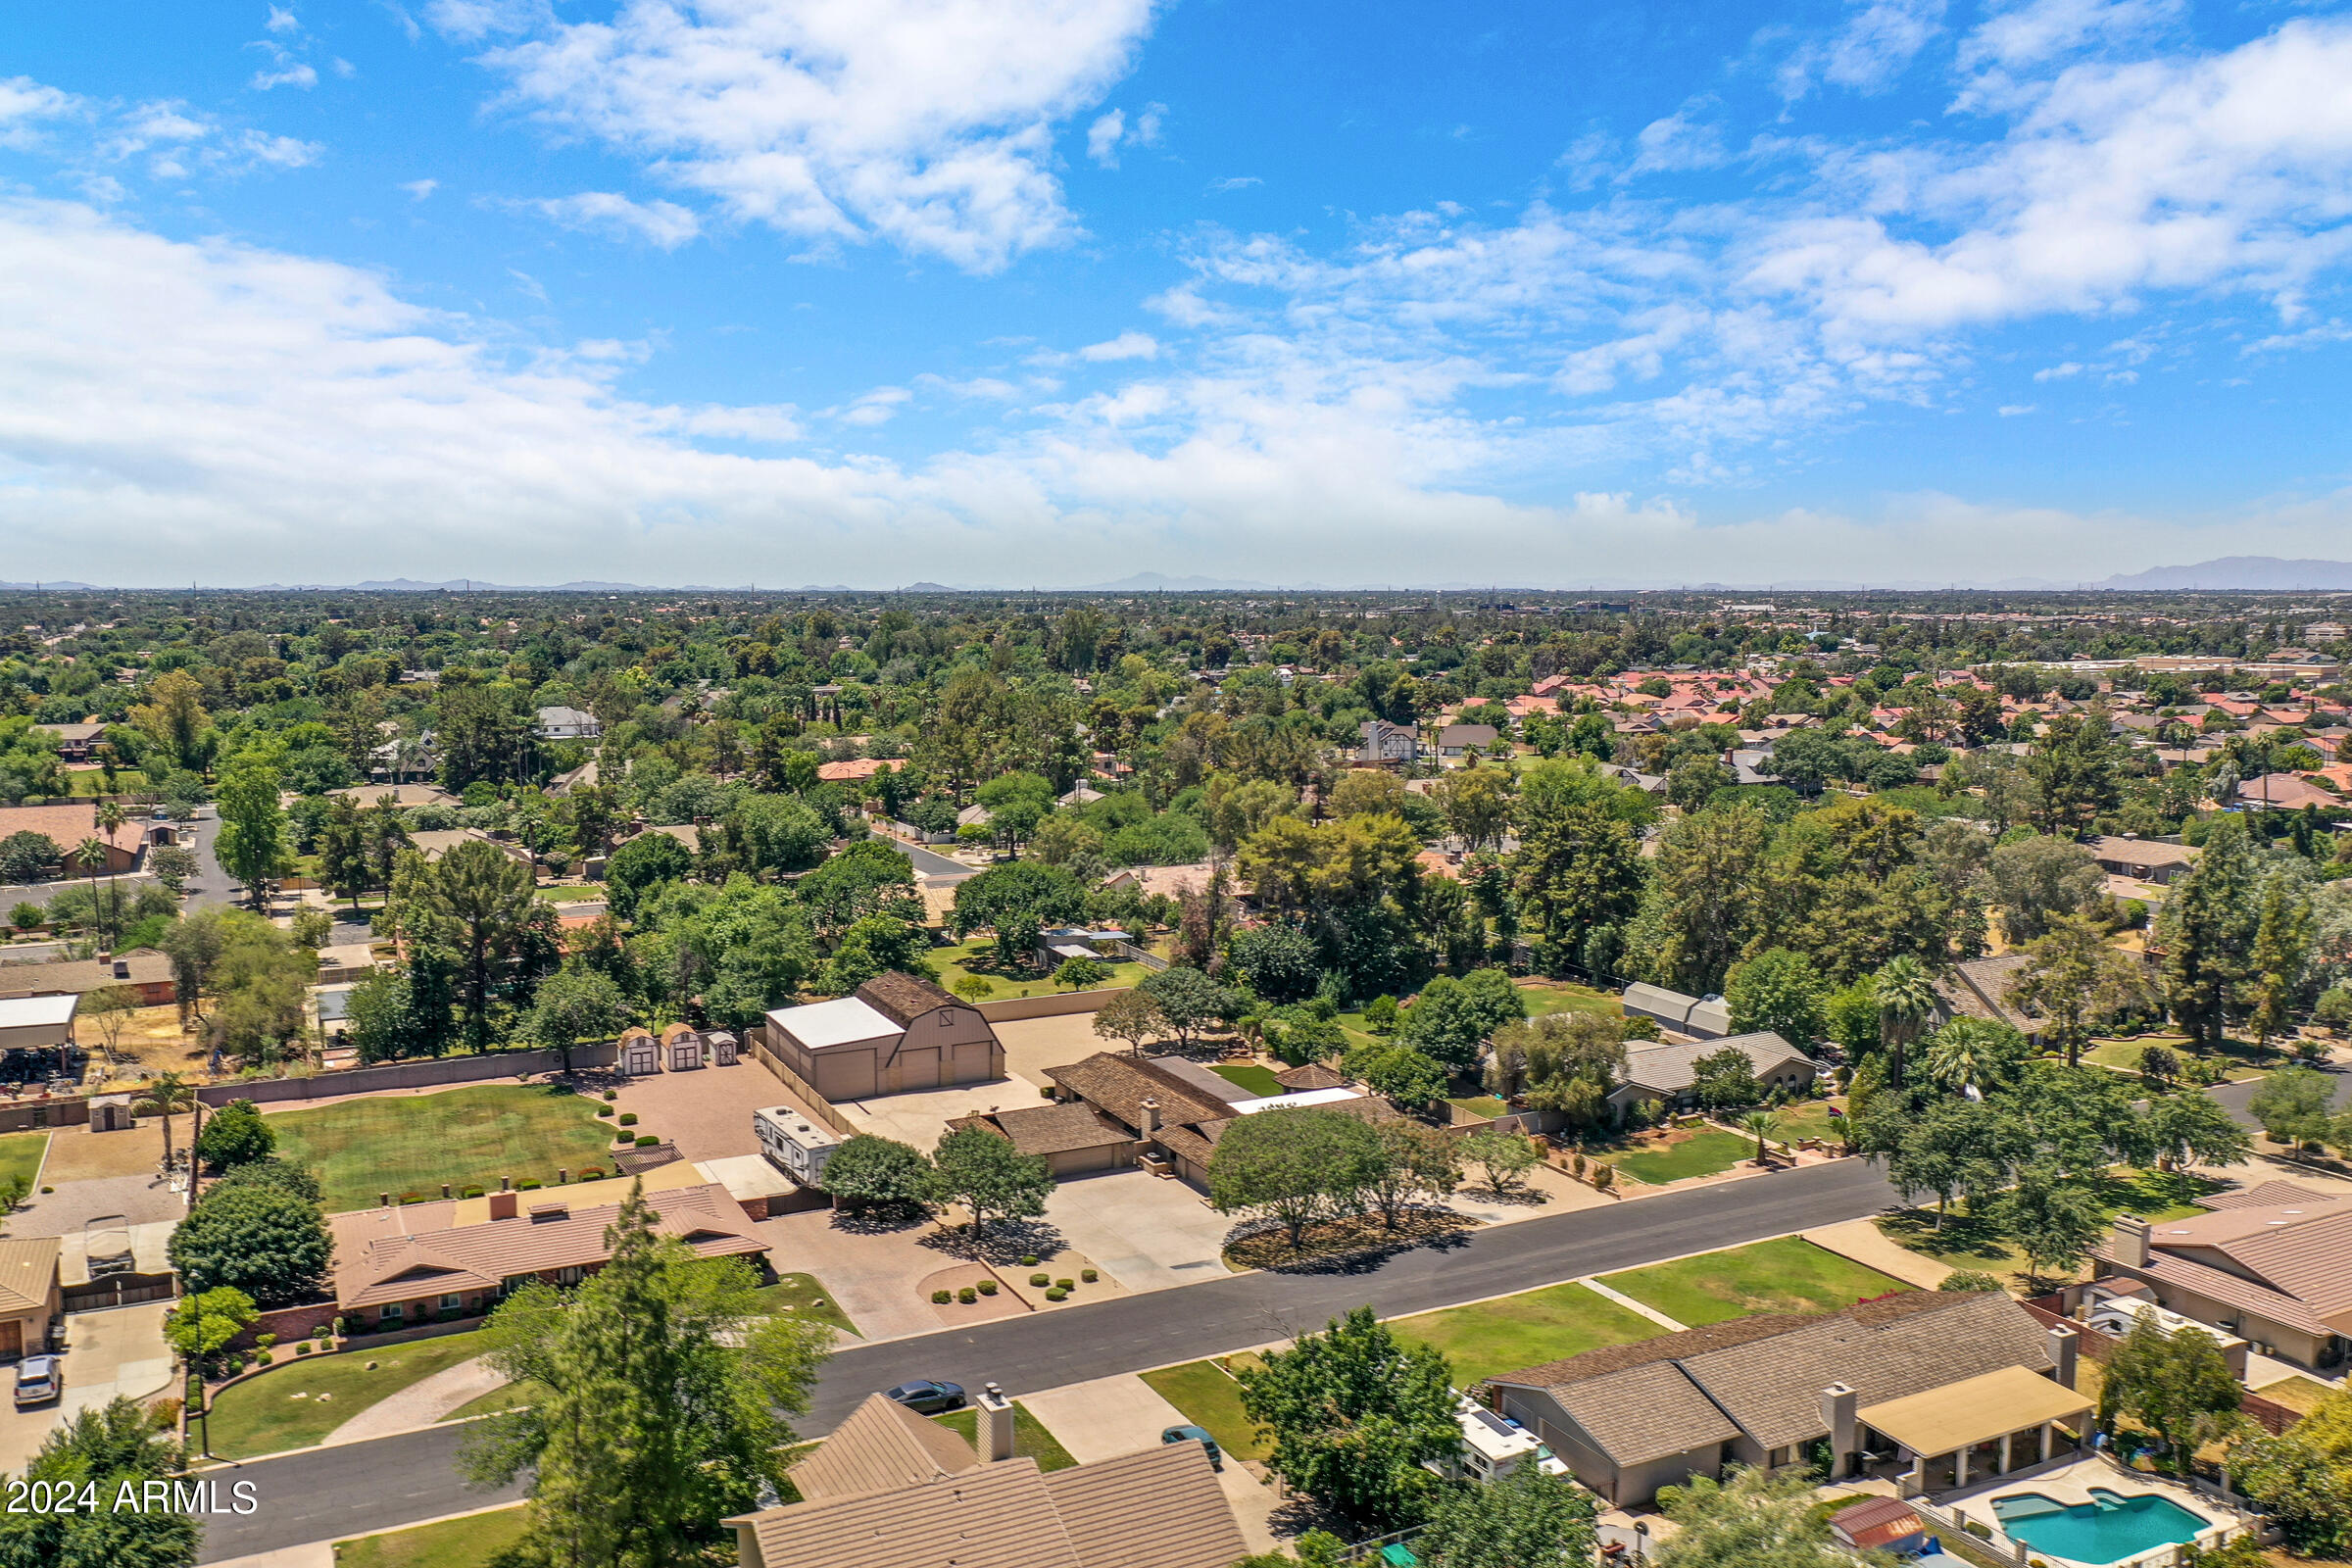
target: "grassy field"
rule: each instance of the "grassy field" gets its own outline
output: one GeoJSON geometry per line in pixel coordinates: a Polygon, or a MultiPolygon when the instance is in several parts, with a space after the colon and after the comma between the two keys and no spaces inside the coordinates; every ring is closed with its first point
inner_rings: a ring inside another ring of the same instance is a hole
{"type": "Polygon", "coordinates": [[[1212,1066],[1209,1070],[1248,1092],[1260,1097],[1278,1097],[1289,1092],[1270,1068],[1253,1063],[1212,1066]]]}
{"type": "Polygon", "coordinates": [[[1211,1433],[1228,1458],[1264,1459],[1271,1451],[1270,1443],[1243,1412],[1236,1381],[1212,1361],[1202,1360],[1142,1374],[1144,1381],[1184,1413],[1188,1420],[1211,1433]]]}
{"type": "MultiPolygon", "coordinates": [[[[67,772],[71,793],[76,799],[101,797],[110,793],[103,768],[75,769],[67,772]]],[[[123,795],[145,792],[150,784],[142,770],[134,768],[118,768],[113,794],[123,795]]],[[[124,801],[126,809],[133,808],[134,803],[124,801]]],[[[136,807],[142,812],[151,808],[136,807]]]]}
{"type": "Polygon", "coordinates": [[[781,1274],[776,1284],[762,1288],[760,1294],[769,1312],[824,1322],[852,1333],[858,1333],[856,1326],[819,1282],[806,1272],[781,1274]]]}
{"type": "Polygon", "coordinates": [[[364,1409],[423,1379],[481,1353],[479,1334],[467,1332],[329,1354],[298,1357],[281,1345],[278,1366],[221,1392],[215,1402],[210,1422],[212,1453],[226,1458],[243,1458],[314,1445],[364,1409]]]}
{"type": "Polygon", "coordinates": [[[1794,1142],[1808,1137],[1838,1142],[1843,1139],[1842,1117],[1830,1114],[1833,1105],[1841,1111],[1845,1108],[1845,1097],[1838,1096],[1828,1100],[1805,1101],[1781,1111],[1782,1129],[1776,1136],[1777,1142],[1794,1142]]]}
{"type": "MultiPolygon", "coordinates": [[[[1016,1400],[1014,1404],[1014,1455],[1035,1459],[1040,1470],[1049,1472],[1073,1467],[1076,1461],[1023,1404],[1016,1400]]],[[[966,1408],[941,1414],[932,1419],[954,1431],[977,1448],[977,1409],[966,1408]]]]}
{"type": "Polygon", "coordinates": [[[2332,1396],[2336,1391],[2311,1378],[2296,1376],[2253,1390],[2256,1396],[2308,1415],[2316,1410],[2321,1401],[2332,1396]]]}
{"type": "Polygon", "coordinates": [[[496,1187],[501,1176],[533,1177],[553,1186],[557,1169],[604,1168],[612,1140],[609,1127],[595,1116],[593,1098],[539,1086],[486,1085],[421,1096],[371,1098],[268,1115],[281,1156],[318,1170],[330,1213],[371,1206],[378,1195],[438,1197],[441,1185],[496,1187]]]}
{"type": "Polygon", "coordinates": [[[1663,1332],[1658,1325],[1578,1283],[1544,1288],[1495,1300],[1392,1320],[1389,1326],[1401,1337],[1439,1348],[1453,1364],[1455,1384],[1464,1388],[1491,1377],[1599,1348],[1651,1338],[1663,1332]]]}
{"type": "Polygon", "coordinates": [[[1604,1152],[1597,1157],[1617,1167],[1622,1174],[1652,1185],[1719,1173],[1754,1156],[1754,1141],[1740,1135],[1712,1128],[1700,1128],[1664,1147],[1649,1144],[1621,1152],[1604,1152]]]}
{"type": "MultiPolygon", "coordinates": [[[[1933,1206],[1899,1211],[1875,1221],[1882,1233],[1904,1247],[1955,1268],[1994,1273],[2008,1283],[2022,1288],[2031,1283],[2046,1288],[2062,1276],[2047,1272],[2029,1283],[2025,1256],[1994,1219],[1963,1213],[1947,1214],[1939,1231],[1933,1206]]],[[[2205,1211],[2182,1200],[2176,1179],[2121,1168],[2111,1173],[2103,1185],[2099,1200],[2108,1216],[2129,1212],[2153,1221],[2181,1218],[2205,1211]]],[[[2220,1184],[2197,1180],[2195,1193],[2214,1191],[2220,1184]]],[[[2080,1278],[2081,1269],[2063,1279],[2080,1278]]]]}
{"type": "Polygon", "coordinates": [[[1565,1011],[1592,1012],[1611,1017],[1623,1016],[1622,1001],[1619,996],[1569,981],[1552,981],[1519,988],[1531,1017],[1565,1011]]]}
{"type": "Polygon", "coordinates": [[[1910,1286],[1798,1238],[1785,1238],[1602,1277],[1601,1283],[1687,1325],[1696,1326],[1763,1312],[1832,1310],[1910,1286]]]}
{"type": "MultiPolygon", "coordinates": [[[[933,950],[925,956],[940,972],[940,984],[954,993],[957,982],[974,975],[988,981],[994,989],[979,1001],[1003,1000],[1062,993],[1066,989],[1054,984],[1049,977],[1031,977],[1025,972],[1010,977],[995,971],[995,945],[993,939],[978,939],[933,950]]],[[[1144,966],[1131,960],[1103,964],[1110,977],[1103,984],[1110,987],[1133,987],[1148,973],[1144,966]]]]}
{"type": "Polygon", "coordinates": [[[2184,1036],[2173,1033],[2153,1033],[2135,1038],[2099,1040],[2083,1055],[2082,1060],[2138,1073],[2142,1054],[2149,1046],[2163,1046],[2185,1063],[2190,1060],[2218,1062],[2225,1067],[2229,1081],[2239,1081],[2260,1076],[2270,1068],[2282,1064],[2287,1058],[2277,1050],[2259,1050],[2250,1042],[2227,1040],[2219,1054],[2191,1050],[2184,1036]]]}
{"type": "Polygon", "coordinates": [[[43,1159],[50,1134],[44,1130],[0,1136],[0,1182],[21,1175],[29,1186],[34,1183],[43,1159]]]}
{"type": "Polygon", "coordinates": [[[524,1510],[520,1504],[508,1508],[334,1544],[335,1568],[482,1568],[495,1554],[516,1544],[524,1528],[524,1510]]]}
{"type": "Polygon", "coordinates": [[[1492,1095],[1473,1096],[1449,1098],[1447,1102],[1457,1106],[1473,1115],[1492,1118],[1503,1115],[1509,1108],[1503,1101],[1492,1095]]]}

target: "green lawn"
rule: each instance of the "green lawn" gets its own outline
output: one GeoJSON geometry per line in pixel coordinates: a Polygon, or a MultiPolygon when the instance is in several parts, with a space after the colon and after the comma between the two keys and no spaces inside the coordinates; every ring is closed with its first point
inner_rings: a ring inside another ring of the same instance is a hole
{"type": "Polygon", "coordinates": [[[50,1135],[47,1131],[34,1131],[0,1136],[0,1183],[14,1176],[22,1176],[29,1187],[36,1181],[50,1135]]]}
{"type": "Polygon", "coordinates": [[[1519,988],[1531,1017],[1562,1011],[1593,1012],[1611,1017],[1621,1017],[1623,1013],[1621,997],[1568,981],[1553,981],[1519,988]]]}
{"type": "MultiPolygon", "coordinates": [[[[1903,1246],[1954,1268],[1993,1273],[2012,1285],[2048,1284],[2055,1273],[2028,1281],[2026,1257],[1994,1220],[1958,1211],[1946,1216],[1939,1230],[1933,1206],[1902,1210],[1875,1221],[1883,1234],[1903,1246]]],[[[2180,1179],[2119,1167],[2104,1179],[2098,1199],[2107,1216],[2128,1212],[2152,1220],[2178,1219],[2205,1212],[2182,1199],[2183,1193],[2203,1194],[2217,1190],[2222,1184],[2198,1179],[2181,1186],[2180,1179]]]]}
{"type": "Polygon", "coordinates": [[[1264,1434],[1243,1412],[1236,1381],[1212,1361],[1202,1360],[1141,1374],[1144,1381],[1182,1412],[1190,1422],[1210,1432],[1228,1458],[1264,1459],[1272,1450],[1264,1434]]]}
{"type": "Polygon", "coordinates": [[[503,1175],[554,1184],[558,1169],[609,1168],[610,1126],[596,1117],[593,1098],[542,1086],[487,1085],[419,1096],[359,1099],[325,1106],[269,1113],[268,1125],[276,1133],[278,1154],[318,1170],[330,1213],[372,1206],[381,1192],[405,1199],[438,1197],[441,1185],[496,1187],[503,1175]]]}
{"type": "Polygon", "coordinates": [[[1503,1101],[1492,1095],[1473,1096],[1448,1098],[1447,1102],[1461,1108],[1472,1115],[1491,1118],[1502,1116],[1509,1108],[1503,1101]]]}
{"type": "Polygon", "coordinates": [[[797,1317],[824,1322],[854,1334],[858,1333],[856,1326],[819,1282],[807,1273],[788,1273],[779,1276],[776,1284],[762,1288],[759,1294],[771,1314],[789,1313],[797,1317]]]}
{"type": "Polygon", "coordinates": [[[1719,1173],[1754,1156],[1754,1142],[1744,1136],[1713,1128],[1700,1128],[1688,1137],[1663,1148],[1646,1146],[1624,1152],[1602,1153],[1601,1161],[1615,1165],[1623,1174],[1652,1185],[1662,1185],[1679,1180],[1719,1173]]]}
{"type": "Polygon", "coordinates": [[[1211,1066],[1211,1071],[1250,1094],[1261,1097],[1277,1097],[1287,1094],[1288,1090],[1268,1067],[1252,1063],[1211,1066]]]}
{"type": "Polygon", "coordinates": [[[1779,1112],[1783,1120],[1782,1130],[1776,1137],[1777,1142],[1793,1142],[1807,1138],[1817,1138],[1838,1143],[1843,1137],[1843,1117],[1830,1115],[1832,1105],[1843,1111],[1846,1098],[1839,1096],[1827,1100],[1809,1100],[1788,1107],[1779,1112]]]}
{"type": "Polygon", "coordinates": [[[2250,1042],[2227,1039],[2219,1055],[2191,1050],[2184,1036],[2172,1033],[2153,1033],[2136,1038],[2100,1040],[2082,1055],[2083,1061],[2138,1073],[2142,1054],[2149,1046],[2162,1046],[2183,1061],[2195,1060],[2220,1063],[2226,1070],[2228,1081],[2238,1081],[2261,1076],[2267,1069],[2282,1064],[2287,1058],[2277,1050],[2259,1050],[2250,1042]]]}
{"type": "Polygon", "coordinates": [[[1487,1378],[1577,1354],[1590,1349],[1651,1338],[1663,1332],[1658,1325],[1576,1282],[1548,1287],[1495,1300],[1391,1320],[1390,1327],[1403,1338],[1435,1347],[1453,1364],[1455,1385],[1466,1389],[1487,1378]]]}
{"type": "Polygon", "coordinates": [[[223,1458],[243,1458],[316,1445],[337,1427],[384,1397],[482,1352],[479,1333],[467,1332],[320,1355],[295,1356],[287,1347],[278,1347],[279,1365],[219,1394],[210,1420],[211,1452],[223,1458]]]}
{"type": "MultiPolygon", "coordinates": [[[[941,985],[954,993],[957,982],[974,975],[990,982],[993,991],[977,1000],[990,1001],[1060,994],[1065,990],[1043,976],[1032,977],[1025,972],[1011,977],[994,972],[995,945],[993,939],[978,939],[933,950],[925,956],[939,970],[941,985]]],[[[1139,963],[1130,960],[1103,964],[1110,976],[1103,984],[1107,987],[1132,987],[1149,972],[1139,963]]]]}
{"type": "MultiPolygon", "coordinates": [[[[1032,1416],[1025,1405],[1016,1400],[1014,1404],[1014,1456],[1034,1458],[1041,1471],[1049,1472],[1073,1467],[1076,1461],[1042,1423],[1032,1416]]],[[[941,1414],[933,1418],[977,1446],[977,1409],[967,1408],[941,1414]]]]}
{"type": "Polygon", "coordinates": [[[522,1505],[511,1507],[379,1535],[335,1543],[333,1549],[335,1568],[484,1568],[494,1555],[517,1544],[525,1523],[522,1505]]]}
{"type": "MultiPolygon", "coordinates": [[[[70,769],[67,775],[71,785],[71,794],[75,798],[95,798],[108,794],[104,769],[70,769]]],[[[141,770],[133,768],[118,768],[113,793],[120,795],[144,792],[149,788],[148,780],[141,770]]],[[[130,809],[132,803],[125,802],[125,808],[130,809]]]]}
{"type": "Polygon", "coordinates": [[[1601,1283],[1687,1325],[1696,1326],[1763,1312],[1833,1310],[1911,1286],[1792,1236],[1602,1277],[1601,1283]]]}

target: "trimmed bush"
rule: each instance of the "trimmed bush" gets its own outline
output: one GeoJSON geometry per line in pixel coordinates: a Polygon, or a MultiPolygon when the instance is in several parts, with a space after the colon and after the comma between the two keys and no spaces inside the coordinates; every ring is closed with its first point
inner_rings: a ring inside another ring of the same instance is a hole
{"type": "Polygon", "coordinates": [[[984,1297],[993,1297],[999,1294],[1000,1287],[999,1282],[993,1279],[979,1281],[976,1288],[979,1294],[984,1297]]]}
{"type": "Polygon", "coordinates": [[[1091,1284],[1099,1281],[1100,1276],[1098,1269],[1091,1267],[1081,1269],[1080,1279],[1085,1283],[1091,1284]]]}
{"type": "Polygon", "coordinates": [[[623,1112],[618,1115],[618,1124],[622,1126],[634,1126],[639,1122],[639,1116],[633,1112],[623,1112]]]}
{"type": "Polygon", "coordinates": [[[1048,1290],[1044,1295],[1049,1301],[1059,1301],[1067,1298],[1069,1292],[1061,1287],[1057,1286],[1048,1290]]]}
{"type": "Polygon", "coordinates": [[[617,1090],[608,1089],[602,1095],[603,1100],[609,1102],[616,1100],[617,1090]]]}
{"type": "Polygon", "coordinates": [[[948,1304],[953,1298],[953,1293],[945,1289],[936,1289],[931,1294],[931,1299],[934,1304],[948,1304]]]}
{"type": "Polygon", "coordinates": [[[297,1342],[294,1348],[294,1353],[299,1356],[312,1353],[314,1345],[308,1340],[297,1342]]]}
{"type": "Polygon", "coordinates": [[[574,1175],[575,1182],[587,1182],[600,1180],[604,1179],[604,1174],[600,1168],[594,1167],[584,1167],[574,1175]]]}
{"type": "Polygon", "coordinates": [[[517,1180],[514,1185],[516,1191],[535,1190],[541,1188],[543,1184],[540,1179],[527,1177],[517,1180]]]}
{"type": "Polygon", "coordinates": [[[1055,1288],[1065,1293],[1072,1291],[1076,1288],[1076,1281],[1066,1278],[1057,1278],[1054,1283],[1055,1288]]]}
{"type": "Polygon", "coordinates": [[[1049,1276],[1041,1271],[1030,1275],[1028,1282],[1032,1288],[1042,1288],[1050,1286],[1052,1282],[1049,1276]]]}
{"type": "Polygon", "coordinates": [[[654,1148],[659,1146],[662,1141],[658,1135],[650,1134],[644,1134],[636,1137],[635,1144],[637,1148],[654,1148]]]}
{"type": "Polygon", "coordinates": [[[1041,1260],[1037,1254],[1024,1254],[1019,1260],[1021,1266],[1025,1268],[1035,1268],[1040,1264],[1041,1260]]]}
{"type": "Polygon", "coordinates": [[[963,1287],[956,1292],[956,1299],[963,1304],[973,1304],[977,1298],[977,1294],[974,1287],[963,1287]]]}
{"type": "Polygon", "coordinates": [[[596,1115],[600,1117],[609,1117],[614,1114],[613,1109],[609,1105],[597,1107],[596,1115]]]}
{"type": "Polygon", "coordinates": [[[473,1199],[485,1196],[485,1189],[478,1185],[467,1185],[461,1190],[460,1197],[466,1199],[473,1199]]]}

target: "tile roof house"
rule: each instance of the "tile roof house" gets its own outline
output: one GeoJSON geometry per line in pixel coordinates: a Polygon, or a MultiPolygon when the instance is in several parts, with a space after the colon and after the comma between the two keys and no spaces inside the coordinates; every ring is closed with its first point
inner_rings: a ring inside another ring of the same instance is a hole
{"type": "Polygon", "coordinates": [[[938,1089],[1001,1079],[1005,1075],[1004,1049],[992,1026],[978,1010],[926,980],[895,970],[865,982],[853,996],[769,1011],[761,1027],[765,1047],[827,1101],[857,1101],[880,1095],[938,1089]]]}
{"type": "MultiPolygon", "coordinates": [[[[425,1321],[484,1312],[513,1286],[533,1277],[567,1286],[600,1268],[611,1256],[604,1236],[620,1210],[617,1202],[575,1208],[564,1188],[488,1194],[485,1220],[434,1230],[376,1237],[355,1252],[339,1248],[334,1290],[339,1308],[389,1323],[425,1321]]],[[[658,1235],[677,1237],[701,1257],[741,1256],[763,1262],[769,1246],[723,1185],[710,1184],[645,1192],[658,1235]]]]}
{"type": "Polygon", "coordinates": [[[2352,1351],[2352,1200],[2274,1181],[2245,1193],[2202,1200],[2210,1212],[2189,1218],[2152,1222],[2120,1215],[2096,1273],[2144,1281],[2160,1306],[2249,1340],[2262,1351],[2315,1367],[2337,1367],[2352,1351]]]}
{"type": "Polygon", "coordinates": [[[1012,1409],[998,1396],[981,1398],[981,1431],[995,1457],[984,1459],[959,1437],[876,1394],[791,1472],[803,1500],[732,1518],[742,1568],[1228,1568],[1249,1550],[1201,1445],[1167,1445],[1046,1473],[1033,1458],[1010,1456],[1012,1409]]]}
{"type": "Polygon", "coordinates": [[[130,816],[109,834],[98,827],[95,802],[53,805],[0,807],[0,841],[24,831],[38,834],[57,844],[68,858],[61,868],[80,876],[87,869],[72,858],[83,841],[96,838],[107,848],[107,860],[97,870],[118,873],[134,870],[146,849],[155,844],[173,842],[174,830],[171,824],[130,816]]]}
{"type": "Polygon", "coordinates": [[[0,1359],[47,1350],[54,1330],[62,1329],[64,1311],[60,1270],[61,1241],[56,1237],[24,1238],[0,1238],[0,1359]]]}
{"type": "Polygon", "coordinates": [[[2029,960],[2024,954],[2011,954],[1961,961],[1931,983],[1937,997],[1936,1021],[1938,1027],[1958,1015],[2006,1024],[2033,1040],[2039,1038],[2045,1023],[2014,1001],[2012,995],[2029,960]]]}
{"type": "Polygon", "coordinates": [[[1798,1093],[1809,1090],[1818,1072],[1818,1063],[1773,1031],[1763,1031],[1684,1043],[1629,1047],[1624,1080],[1607,1098],[1611,1106],[1621,1111],[1637,1101],[1658,1101],[1675,1107],[1693,1103],[1698,1060],[1726,1050],[1737,1050],[1748,1057],[1756,1080],[1767,1089],[1798,1093]]]}
{"type": "Polygon", "coordinates": [[[15,997],[72,994],[80,996],[120,984],[137,993],[141,1005],[165,1005],[176,1001],[176,976],[170,957],[156,949],[142,948],[118,953],[106,958],[57,960],[43,963],[0,966],[0,996],[15,997]]]}
{"type": "Polygon", "coordinates": [[[1132,1166],[1137,1141],[1133,1134],[1082,1102],[1056,1102],[985,1112],[950,1120],[950,1127],[959,1130],[977,1127],[1006,1139],[1020,1154],[1045,1158],[1056,1179],[1132,1166]]]}
{"type": "MultiPolygon", "coordinates": [[[[1752,1316],[1596,1350],[1488,1380],[1497,1409],[1535,1432],[1587,1485],[1617,1507],[1636,1504],[1694,1475],[1716,1476],[1728,1463],[1771,1467],[1799,1462],[1813,1444],[1830,1441],[1837,1474],[1848,1473],[1857,1455],[1884,1452],[1887,1435],[1868,1423],[1874,1411],[1906,1429],[1893,1446],[1920,1459],[1948,1453],[1935,1445],[1938,1414],[1891,1409],[1906,1398],[1957,1389],[1959,1404],[1978,1404],[1977,1379],[2019,1371],[2050,1388],[2009,1388],[2019,1431],[2088,1411],[2091,1402],[2071,1392],[2073,1332],[2057,1341],[2006,1294],[1905,1292],[1835,1312],[1752,1316]]],[[[1958,1434],[1970,1446],[1985,1439],[1972,1429],[1958,1434]]]]}
{"type": "MultiPolygon", "coordinates": [[[[1142,1145],[1152,1146],[1188,1181],[1204,1185],[1217,1140],[1238,1117],[1284,1104],[1284,1100],[1256,1097],[1196,1063],[1172,1056],[1149,1057],[1100,1052],[1075,1063],[1046,1069],[1060,1099],[1082,1102],[1142,1145]]],[[[1317,1097],[1312,1104],[1380,1122],[1394,1115],[1385,1102],[1336,1084],[1293,1091],[1317,1097]]]]}

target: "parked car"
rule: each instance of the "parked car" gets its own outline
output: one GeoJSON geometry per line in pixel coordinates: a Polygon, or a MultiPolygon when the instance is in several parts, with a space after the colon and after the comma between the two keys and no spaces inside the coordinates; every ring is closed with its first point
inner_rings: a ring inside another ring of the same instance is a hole
{"type": "Polygon", "coordinates": [[[888,1397],[919,1413],[930,1414],[959,1408],[965,1403],[965,1394],[961,1386],[951,1382],[924,1379],[906,1382],[886,1391],[888,1397]]]}
{"type": "Polygon", "coordinates": [[[1162,1445],[1171,1445],[1186,1442],[1197,1442],[1202,1445],[1213,1469],[1222,1470],[1221,1448],[1212,1436],[1201,1427],[1187,1424],[1166,1428],[1161,1435],[1162,1445]]]}
{"type": "Polygon", "coordinates": [[[19,1407],[58,1398],[62,1393],[62,1359],[51,1355],[26,1356],[19,1363],[15,1385],[15,1402],[19,1407]]]}

